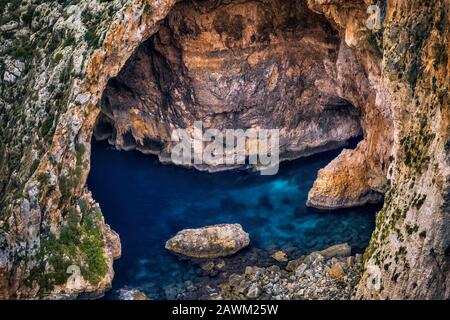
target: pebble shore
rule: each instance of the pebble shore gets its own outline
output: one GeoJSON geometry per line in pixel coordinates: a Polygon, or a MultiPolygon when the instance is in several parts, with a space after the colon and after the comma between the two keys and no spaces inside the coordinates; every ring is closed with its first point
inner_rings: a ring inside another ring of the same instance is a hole
{"type": "Polygon", "coordinates": [[[285,269],[275,266],[265,268],[253,267],[247,267],[244,274],[232,274],[226,283],[222,285],[221,294],[216,298],[220,299],[243,300],[250,299],[273,300],[347,300],[351,299],[354,288],[358,281],[363,259],[360,254],[354,256],[326,258],[318,252],[314,252],[309,255],[289,262],[285,269]]]}

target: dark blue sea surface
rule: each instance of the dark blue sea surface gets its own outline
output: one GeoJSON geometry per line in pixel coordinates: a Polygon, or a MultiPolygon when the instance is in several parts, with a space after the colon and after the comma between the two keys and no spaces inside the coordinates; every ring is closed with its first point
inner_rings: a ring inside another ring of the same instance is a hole
{"type": "Polygon", "coordinates": [[[106,221],[120,235],[122,246],[122,257],[114,263],[115,275],[112,289],[105,298],[115,298],[116,290],[122,288],[136,288],[142,290],[152,299],[188,299],[203,298],[218,292],[220,284],[233,272],[242,272],[247,264],[265,266],[279,263],[270,257],[276,250],[282,250],[288,254],[289,259],[347,241],[355,252],[361,252],[367,245],[374,227],[375,216],[378,206],[371,206],[327,212],[319,212],[305,207],[308,192],[312,186],[318,171],[339,154],[340,150],[280,164],[278,175],[267,176],[241,171],[230,171],[211,174],[173,165],[161,164],[155,156],[144,155],[136,151],[127,152],[117,151],[106,143],[93,141],[91,170],[88,181],[89,188],[100,205],[106,221]],[[251,246],[232,257],[223,259],[226,265],[218,272],[200,268],[205,261],[181,259],[164,249],[165,241],[184,228],[195,228],[219,223],[240,223],[251,238],[251,246]]]}

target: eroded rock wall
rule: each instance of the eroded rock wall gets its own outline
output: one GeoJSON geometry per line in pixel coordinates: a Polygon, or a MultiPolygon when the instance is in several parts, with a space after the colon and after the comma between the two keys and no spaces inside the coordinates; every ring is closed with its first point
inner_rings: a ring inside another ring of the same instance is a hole
{"type": "Polygon", "coordinates": [[[195,121],[203,121],[204,128],[225,129],[246,129],[251,128],[280,129],[281,159],[289,159],[343,146],[347,140],[361,134],[359,119],[361,96],[355,99],[356,108],[342,96],[338,78],[339,68],[357,70],[350,75],[355,81],[367,82],[349,48],[343,49],[350,57],[339,59],[342,45],[338,33],[323,16],[311,12],[304,1],[261,1],[233,0],[235,1],[203,2],[184,1],[177,4],[162,25],[158,33],[140,47],[117,77],[111,80],[105,91],[102,106],[103,114],[96,134],[97,138],[107,138],[119,148],[127,150],[136,148],[143,152],[159,154],[161,159],[170,161],[171,133],[174,128],[188,128],[191,132],[195,121]]]}
{"type": "Polygon", "coordinates": [[[386,91],[394,126],[394,137],[393,161],[388,170],[388,188],[384,207],[377,217],[377,226],[366,254],[365,271],[358,287],[356,298],[397,299],[450,299],[450,252],[449,177],[449,73],[448,56],[450,52],[449,20],[450,6],[449,1],[392,1],[387,8],[387,17],[383,32],[383,57],[382,84],[386,91]],[[381,290],[375,290],[366,284],[378,273],[380,269],[381,290]]]}
{"type": "Polygon", "coordinates": [[[337,76],[341,96],[361,108],[361,120],[364,133],[364,140],[360,142],[355,150],[344,150],[341,155],[323,169],[319,171],[318,178],[308,196],[307,205],[323,209],[333,209],[381,202],[386,188],[386,178],[392,144],[392,121],[389,109],[389,101],[386,97],[385,89],[381,84],[381,53],[378,42],[377,34],[367,29],[366,24],[368,16],[366,12],[371,1],[308,1],[308,5],[312,10],[324,14],[340,32],[343,42],[340,52],[338,62],[337,76]]]}
{"type": "Polygon", "coordinates": [[[449,42],[449,1],[377,1],[378,5],[382,8],[383,30],[371,31],[365,27],[367,6],[372,5],[372,1],[318,1],[308,0],[308,4],[312,9],[325,15],[339,27],[347,44],[353,48],[366,71],[373,91],[365,108],[365,138],[355,151],[346,151],[321,171],[313,189],[310,193],[310,202],[318,197],[320,203],[341,203],[349,193],[361,194],[360,190],[366,189],[379,190],[381,185],[386,192],[384,208],[378,213],[376,229],[365,255],[364,271],[354,298],[367,299],[448,299],[450,295],[450,276],[449,165],[449,111],[448,100],[449,78],[448,64],[449,42]],[[380,172],[387,172],[387,181],[380,172]]]}

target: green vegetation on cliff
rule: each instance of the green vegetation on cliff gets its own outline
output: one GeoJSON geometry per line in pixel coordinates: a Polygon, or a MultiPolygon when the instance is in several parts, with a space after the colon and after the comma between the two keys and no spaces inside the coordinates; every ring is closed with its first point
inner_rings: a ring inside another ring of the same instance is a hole
{"type": "Polygon", "coordinates": [[[42,294],[48,293],[53,289],[55,285],[64,285],[71,274],[66,271],[71,264],[80,267],[82,277],[86,281],[95,286],[106,275],[108,268],[104,252],[105,248],[101,233],[99,226],[102,216],[100,210],[96,208],[88,208],[88,204],[84,200],[80,200],[79,206],[80,206],[82,218],[80,218],[80,213],[75,209],[71,209],[67,214],[66,223],[62,228],[58,239],[54,234],[49,233],[48,237],[42,240],[41,247],[36,257],[35,257],[39,264],[31,269],[30,274],[27,281],[30,286],[36,281],[42,294]]]}

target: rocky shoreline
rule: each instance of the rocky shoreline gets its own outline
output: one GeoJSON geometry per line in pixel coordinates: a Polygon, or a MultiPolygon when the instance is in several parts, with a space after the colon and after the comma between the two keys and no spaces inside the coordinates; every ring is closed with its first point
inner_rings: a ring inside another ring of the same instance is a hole
{"type": "MultiPolygon", "coordinates": [[[[209,300],[347,300],[352,299],[355,287],[359,280],[362,268],[362,254],[351,255],[351,247],[346,244],[339,244],[320,251],[316,251],[292,260],[277,259],[281,250],[271,257],[269,253],[255,248],[229,258],[192,260],[187,263],[198,264],[198,274],[202,276],[199,282],[189,280],[164,288],[164,295],[167,299],[188,300],[196,299],[209,300]]],[[[122,300],[134,300],[153,299],[158,298],[148,294],[144,288],[123,288],[113,292],[114,299],[122,300]]]]}
{"type": "Polygon", "coordinates": [[[222,285],[221,293],[216,299],[247,300],[257,299],[262,300],[348,300],[352,298],[354,289],[359,280],[362,263],[362,255],[358,254],[354,256],[332,256],[326,257],[319,252],[314,252],[310,254],[288,262],[284,269],[277,266],[271,266],[266,268],[252,267],[247,267],[242,275],[234,274],[230,276],[227,282],[222,285]]]}
{"type": "MultiPolygon", "coordinates": [[[[294,260],[289,261],[286,253],[282,251],[275,251],[270,257],[279,264],[265,267],[251,266],[242,260],[245,270],[243,274],[233,273],[227,279],[227,273],[220,274],[226,281],[215,285],[219,292],[208,285],[211,289],[206,291],[209,296],[205,298],[216,299],[236,300],[247,299],[275,300],[319,299],[324,300],[346,300],[351,299],[353,290],[359,279],[362,261],[362,255],[351,256],[351,248],[348,243],[334,245],[320,251],[314,251],[308,255],[304,255],[294,260]]],[[[223,224],[194,229],[184,229],[166,242],[166,249],[176,254],[180,254],[186,257],[193,257],[205,262],[199,268],[212,278],[216,276],[222,271],[226,270],[226,261],[222,259],[215,261],[209,259],[230,256],[247,246],[250,242],[249,237],[240,224],[223,224]]],[[[189,282],[184,284],[188,292],[201,291],[202,285],[189,282]]]]}

